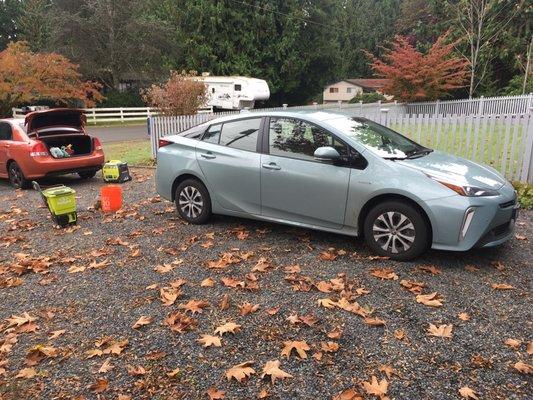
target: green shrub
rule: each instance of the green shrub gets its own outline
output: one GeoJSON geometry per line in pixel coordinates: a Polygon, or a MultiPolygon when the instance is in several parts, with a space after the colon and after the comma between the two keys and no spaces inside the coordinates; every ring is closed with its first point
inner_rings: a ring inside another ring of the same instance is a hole
{"type": "Polygon", "coordinates": [[[381,100],[382,102],[387,101],[385,97],[381,94],[376,92],[367,93],[363,92],[358,94],[348,102],[351,103],[357,103],[361,101],[366,104],[367,103],[375,103],[381,100]]]}
{"type": "Polygon", "coordinates": [[[146,105],[142,99],[140,94],[138,90],[129,90],[122,92],[116,90],[112,90],[104,94],[106,95],[105,99],[96,106],[99,108],[108,108],[131,107],[146,107],[146,105]]]}
{"type": "Polygon", "coordinates": [[[533,184],[527,184],[518,182],[514,182],[513,184],[518,194],[518,198],[522,209],[533,209],[533,184]]]}

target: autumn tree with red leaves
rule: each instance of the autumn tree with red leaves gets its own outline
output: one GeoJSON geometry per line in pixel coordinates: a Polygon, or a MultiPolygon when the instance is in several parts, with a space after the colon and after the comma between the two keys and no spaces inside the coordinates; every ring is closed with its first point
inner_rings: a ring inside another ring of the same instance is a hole
{"type": "Polygon", "coordinates": [[[75,101],[82,101],[88,108],[103,98],[99,91],[100,87],[99,83],[82,81],[81,75],[78,71],[78,65],[72,63],[65,57],[56,53],[35,53],[30,50],[26,42],[10,43],[4,51],[0,52],[0,116],[10,116],[12,107],[26,105],[39,100],[48,100],[60,105],[66,106],[75,101]]]}
{"type": "Polygon", "coordinates": [[[153,85],[143,93],[144,100],[151,106],[159,109],[166,115],[189,115],[196,114],[199,107],[203,106],[208,101],[207,86],[194,78],[197,76],[195,71],[183,72],[172,71],[171,75],[168,81],[161,85],[153,85]]]}
{"type": "Polygon", "coordinates": [[[469,75],[468,68],[468,62],[465,58],[453,56],[454,43],[446,43],[447,34],[440,36],[426,54],[419,52],[403,36],[396,36],[391,48],[387,49],[382,59],[378,59],[371,54],[367,53],[373,62],[371,66],[377,76],[389,79],[389,83],[383,88],[383,92],[394,96],[396,100],[407,101],[435,100],[443,98],[451,91],[465,86],[469,75]]]}

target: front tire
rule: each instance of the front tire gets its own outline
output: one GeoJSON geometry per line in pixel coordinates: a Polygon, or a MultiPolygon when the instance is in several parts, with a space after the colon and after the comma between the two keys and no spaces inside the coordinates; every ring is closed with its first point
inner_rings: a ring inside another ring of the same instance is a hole
{"type": "Polygon", "coordinates": [[[199,181],[195,179],[187,179],[178,185],[175,195],[175,201],[178,212],[183,219],[192,224],[205,224],[210,218],[212,214],[211,202],[209,194],[205,186],[199,181]]]}
{"type": "Polygon", "coordinates": [[[364,234],[367,245],[376,253],[381,256],[386,256],[394,260],[405,261],[413,259],[424,253],[429,248],[430,228],[428,224],[420,211],[411,205],[396,201],[388,201],[375,206],[368,214],[364,223],[364,234]]]}
{"type": "Polygon", "coordinates": [[[8,169],[8,174],[9,180],[12,186],[16,189],[25,189],[30,187],[30,181],[26,179],[21,169],[17,163],[14,161],[9,164],[8,169]]]}

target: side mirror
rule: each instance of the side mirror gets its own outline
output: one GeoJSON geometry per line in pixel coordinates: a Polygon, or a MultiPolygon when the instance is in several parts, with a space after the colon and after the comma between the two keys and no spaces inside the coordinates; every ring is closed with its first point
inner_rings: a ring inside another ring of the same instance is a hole
{"type": "Polygon", "coordinates": [[[315,150],[314,154],[314,158],[318,160],[319,161],[328,162],[335,161],[341,158],[340,154],[339,153],[335,148],[328,146],[323,146],[325,147],[320,147],[315,150]]]}

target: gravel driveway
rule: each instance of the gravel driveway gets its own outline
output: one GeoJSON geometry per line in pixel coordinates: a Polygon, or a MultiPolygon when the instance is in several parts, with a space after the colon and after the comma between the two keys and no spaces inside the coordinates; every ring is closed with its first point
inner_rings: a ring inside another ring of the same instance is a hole
{"type": "Polygon", "coordinates": [[[172,204],[156,197],[152,170],[134,169],[134,181],[123,185],[126,208],[115,216],[91,210],[102,184],[99,178],[84,183],[65,177],[64,182],[78,191],[79,223],[75,229],[55,230],[35,191],[14,191],[0,181],[0,399],[210,399],[360,399],[532,399],[533,346],[531,295],[533,248],[533,212],[522,212],[517,225],[517,239],[497,249],[478,250],[459,254],[432,251],[415,262],[400,263],[372,257],[361,241],[344,236],[218,216],[205,226],[191,226],[179,220],[172,204]]]}

